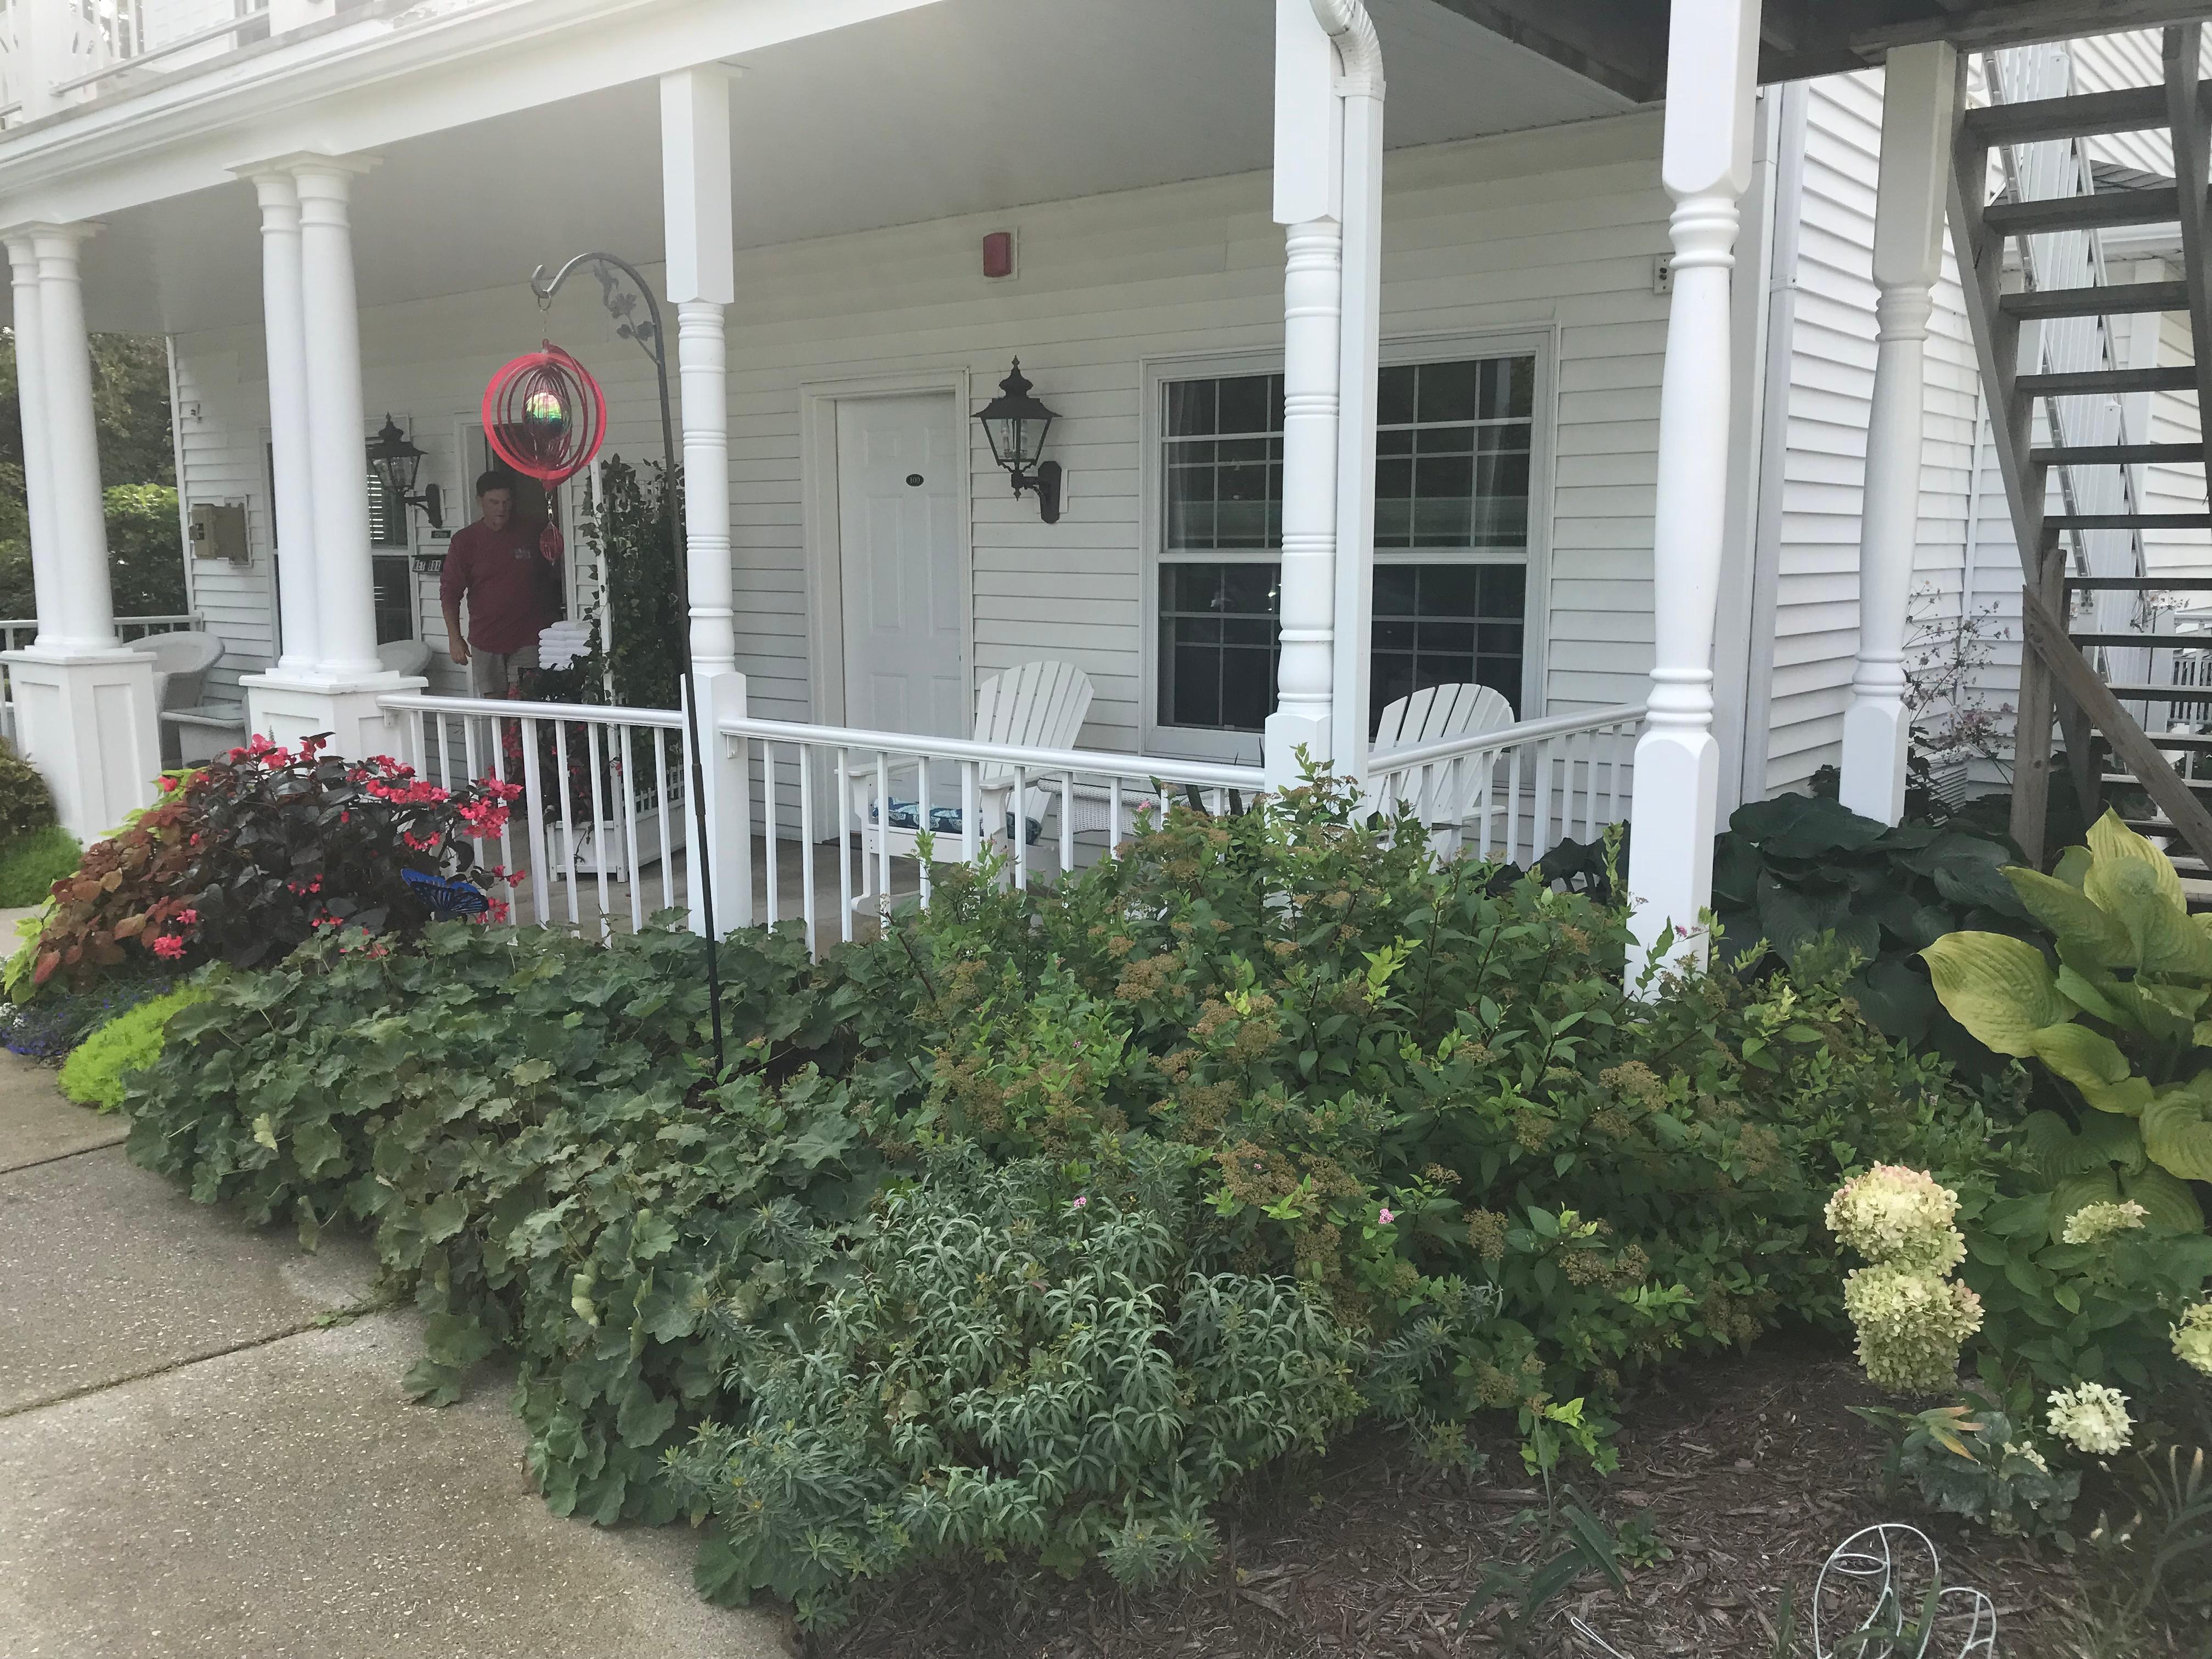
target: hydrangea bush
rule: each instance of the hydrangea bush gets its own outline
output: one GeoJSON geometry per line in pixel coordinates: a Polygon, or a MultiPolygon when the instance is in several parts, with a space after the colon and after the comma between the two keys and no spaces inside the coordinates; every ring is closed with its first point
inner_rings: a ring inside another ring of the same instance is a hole
{"type": "Polygon", "coordinates": [[[1845,1282],[1844,1305],[1857,1333],[1859,1359],[1871,1381],[1900,1393],[1947,1389],[1956,1382],[1961,1347],[1983,1322],[1980,1301],[1972,1291],[1948,1276],[1966,1255],[1964,1237],[1954,1224],[1959,1197],[1922,1170],[1880,1164],[1837,1189],[1826,1207],[1826,1220],[1831,1231],[1873,1264],[1851,1272],[1845,1282]]]}

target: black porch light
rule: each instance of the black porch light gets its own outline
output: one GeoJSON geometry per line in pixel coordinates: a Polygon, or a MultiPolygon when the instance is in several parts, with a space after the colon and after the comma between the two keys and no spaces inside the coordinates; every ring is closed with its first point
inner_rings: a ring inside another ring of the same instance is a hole
{"type": "Polygon", "coordinates": [[[1060,517],[1062,470],[1059,463],[1038,460],[1048,429],[1056,418],[1054,412],[1032,395],[1032,383],[1023,375],[1017,357],[1011,374],[1000,383],[1000,394],[978,414],[997,462],[1010,474],[1015,495],[1029,490],[1036,492],[1043,523],[1056,523],[1060,517]]]}
{"type": "Polygon", "coordinates": [[[368,447],[368,461],[387,494],[408,507],[422,507],[433,529],[443,529],[441,492],[434,482],[417,495],[413,489],[425,453],[411,442],[388,413],[384,425],[368,447]]]}

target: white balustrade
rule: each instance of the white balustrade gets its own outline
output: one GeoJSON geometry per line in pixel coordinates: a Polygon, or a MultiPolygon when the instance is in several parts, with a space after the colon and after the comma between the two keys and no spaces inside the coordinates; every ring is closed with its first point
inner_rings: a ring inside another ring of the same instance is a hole
{"type": "Polygon", "coordinates": [[[1428,830],[1439,859],[1471,857],[1524,866],[1534,863],[1565,840],[1592,841],[1626,815],[1634,745],[1645,714],[1642,706],[1630,705],[1541,720],[1385,752],[1370,760],[1368,792],[1378,811],[1412,813],[1428,830]]]}

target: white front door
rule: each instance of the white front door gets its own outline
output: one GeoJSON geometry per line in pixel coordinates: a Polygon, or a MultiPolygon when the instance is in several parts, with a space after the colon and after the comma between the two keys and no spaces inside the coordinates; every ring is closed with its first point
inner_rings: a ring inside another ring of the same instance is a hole
{"type": "Polygon", "coordinates": [[[974,715],[964,659],[965,556],[961,525],[967,456],[963,423],[950,392],[841,399],[836,409],[842,587],[847,725],[873,729],[939,736],[971,737],[974,715]]]}

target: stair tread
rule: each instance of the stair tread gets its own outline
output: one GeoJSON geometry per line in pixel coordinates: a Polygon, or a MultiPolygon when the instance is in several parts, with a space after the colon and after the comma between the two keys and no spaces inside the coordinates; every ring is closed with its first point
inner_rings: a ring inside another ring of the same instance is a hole
{"type": "Polygon", "coordinates": [[[2178,733],[2153,732],[2148,734],[2154,746],[2162,749],[2204,750],[2212,749],[2212,736],[2191,732],[2178,733]]]}
{"type": "Polygon", "coordinates": [[[1962,124],[1974,143],[2013,143],[2166,127],[2170,116],[2163,84],[1991,106],[1967,112],[1962,124]]]}
{"type": "Polygon", "coordinates": [[[2137,513],[2111,514],[2051,514],[2044,520],[2048,530],[2139,529],[2194,529],[2212,528],[2212,513],[2137,513]]]}
{"type": "Polygon", "coordinates": [[[2073,230],[2178,222],[2180,210],[2178,190],[2170,186],[2140,190],[2103,191],[2089,194],[1993,204],[1984,210],[1984,224],[1997,234],[2020,236],[2073,230]]]}
{"type": "MultiPolygon", "coordinates": [[[[2212,687],[2191,687],[2172,684],[2162,685],[2143,683],[2116,682],[2107,684],[2107,689],[2117,697],[2124,702],[2166,702],[2191,703],[2212,702],[2212,687]]],[[[2170,638],[2188,638],[2192,636],[2160,636],[2170,638]]]]}
{"type": "Polygon", "coordinates": [[[2201,649],[2203,643],[2212,643],[2203,636],[2098,631],[2069,632],[2068,636],[2077,647],[2140,647],[2170,649],[2185,646],[2201,649]]]}
{"type": "Polygon", "coordinates": [[[2067,588],[2076,591],[2126,591],[2149,592],[2212,590],[2212,576],[2172,575],[2127,576],[2069,576],[2064,579],[2067,588]]]}
{"type": "Polygon", "coordinates": [[[2008,316],[2025,320],[2082,316],[2131,314],[2152,311],[2185,311],[2189,306],[2186,283],[2176,281],[2102,284],[2090,287],[2026,291],[2002,295],[1999,308],[2008,316]]]}
{"type": "Polygon", "coordinates": [[[2036,448],[2030,452],[2032,464],[2041,465],[2069,465],[2202,463],[2206,457],[2203,445],[2193,443],[2135,443],[2097,446],[2067,446],[2036,448]]]}
{"type": "Polygon", "coordinates": [[[2194,389],[2196,382],[2193,367],[2177,366],[2128,369],[2111,369],[2020,375],[2015,383],[2018,391],[2031,397],[2051,397],[2112,392],[2119,393],[2194,389]]]}

